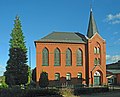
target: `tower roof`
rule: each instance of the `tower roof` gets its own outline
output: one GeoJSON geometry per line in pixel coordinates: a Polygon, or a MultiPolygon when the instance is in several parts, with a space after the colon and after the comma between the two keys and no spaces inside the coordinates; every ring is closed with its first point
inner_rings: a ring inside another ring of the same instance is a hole
{"type": "Polygon", "coordinates": [[[90,15],[89,22],[87,34],[87,37],[90,38],[96,33],[98,33],[97,24],[96,26],[95,20],[93,16],[93,13],[91,8],[90,15]]]}

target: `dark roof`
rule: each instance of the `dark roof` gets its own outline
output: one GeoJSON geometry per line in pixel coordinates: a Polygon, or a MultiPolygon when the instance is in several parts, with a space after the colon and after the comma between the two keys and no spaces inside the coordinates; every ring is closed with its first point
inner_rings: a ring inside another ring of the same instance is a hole
{"type": "Polygon", "coordinates": [[[119,69],[120,71],[120,59],[118,62],[110,64],[107,64],[106,67],[108,69],[115,69],[115,70],[119,69]]]}
{"type": "Polygon", "coordinates": [[[117,74],[120,73],[120,70],[117,70],[107,69],[107,71],[113,73],[113,74],[117,74]]]}
{"type": "Polygon", "coordinates": [[[44,42],[63,42],[76,43],[86,43],[87,41],[86,37],[82,34],[78,32],[53,32],[44,37],[37,41],[44,42]]]}
{"type": "Polygon", "coordinates": [[[89,25],[88,26],[87,37],[90,38],[96,33],[98,33],[97,24],[96,26],[95,20],[93,16],[92,10],[91,9],[90,14],[89,25]]]}

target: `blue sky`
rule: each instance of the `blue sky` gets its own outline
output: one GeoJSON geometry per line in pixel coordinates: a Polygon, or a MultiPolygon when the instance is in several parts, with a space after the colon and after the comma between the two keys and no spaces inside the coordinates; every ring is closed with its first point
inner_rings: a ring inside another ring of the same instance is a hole
{"type": "Polygon", "coordinates": [[[120,58],[120,0],[0,0],[0,74],[1,76],[4,70],[5,72],[5,66],[7,65],[6,63],[9,57],[8,56],[9,45],[10,35],[14,26],[14,20],[16,15],[19,15],[21,20],[22,28],[25,38],[27,48],[31,47],[31,62],[32,68],[34,68],[36,64],[35,48],[34,41],[39,39],[52,32],[53,31],[61,31],[66,32],[64,31],[71,32],[79,32],[85,35],[86,35],[87,31],[89,17],[91,1],[92,5],[94,17],[100,34],[106,41],[106,51],[107,63],[117,62],[120,58]]]}

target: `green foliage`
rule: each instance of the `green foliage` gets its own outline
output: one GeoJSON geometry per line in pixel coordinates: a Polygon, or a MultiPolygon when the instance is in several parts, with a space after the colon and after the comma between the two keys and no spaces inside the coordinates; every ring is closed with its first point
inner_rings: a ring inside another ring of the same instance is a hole
{"type": "Polygon", "coordinates": [[[21,23],[18,16],[16,16],[16,20],[14,20],[14,24],[15,22],[14,27],[12,31],[11,36],[12,38],[10,40],[10,48],[20,48],[24,50],[26,53],[27,49],[28,48],[26,48],[24,39],[25,37],[24,38],[23,33],[21,28],[21,26],[22,28],[21,23]]]}
{"type": "Polygon", "coordinates": [[[28,70],[28,66],[25,64],[26,60],[25,54],[23,50],[19,48],[11,48],[10,51],[9,57],[10,55],[10,57],[7,63],[8,65],[6,67],[6,73],[5,71],[6,80],[5,80],[8,85],[19,85],[24,84],[28,82],[28,74],[29,76],[28,70]]]}
{"type": "Polygon", "coordinates": [[[5,76],[0,76],[0,89],[5,88],[9,87],[8,86],[5,82],[5,76]]]}
{"type": "Polygon", "coordinates": [[[17,85],[26,84],[28,81],[29,72],[28,71],[29,67],[28,69],[28,65],[26,65],[27,61],[27,47],[26,49],[24,38],[21,27],[21,24],[18,16],[17,16],[15,21],[13,22],[15,22],[14,27],[11,34],[10,45],[9,54],[9,58],[7,62],[6,71],[4,74],[5,76],[5,80],[6,84],[10,85],[8,86],[17,85]]]}
{"type": "Polygon", "coordinates": [[[3,88],[7,88],[9,86],[5,83],[0,83],[0,89],[3,88]]]}
{"type": "Polygon", "coordinates": [[[65,97],[77,97],[79,96],[75,96],[72,89],[68,88],[65,88],[60,90],[60,94],[64,96],[65,97]]]}
{"type": "Polygon", "coordinates": [[[49,85],[48,74],[46,72],[42,72],[40,76],[39,83],[40,87],[43,88],[47,87],[49,85]]]}
{"type": "Polygon", "coordinates": [[[60,95],[58,90],[54,89],[27,89],[13,88],[9,88],[5,89],[0,89],[0,97],[64,97],[60,95]]]}
{"type": "Polygon", "coordinates": [[[32,68],[28,67],[28,80],[27,84],[28,86],[31,82],[31,80],[32,74],[31,69],[32,68]]]}
{"type": "Polygon", "coordinates": [[[36,81],[36,67],[35,67],[32,72],[32,79],[35,83],[36,81]]]}

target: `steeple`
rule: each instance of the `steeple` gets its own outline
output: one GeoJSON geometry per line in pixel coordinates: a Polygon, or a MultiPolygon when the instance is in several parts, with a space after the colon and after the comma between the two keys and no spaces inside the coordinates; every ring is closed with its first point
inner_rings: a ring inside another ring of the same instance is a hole
{"type": "Polygon", "coordinates": [[[95,20],[93,16],[92,7],[90,11],[89,26],[88,24],[88,26],[87,37],[90,38],[96,33],[98,33],[97,24],[96,26],[95,20]]]}

